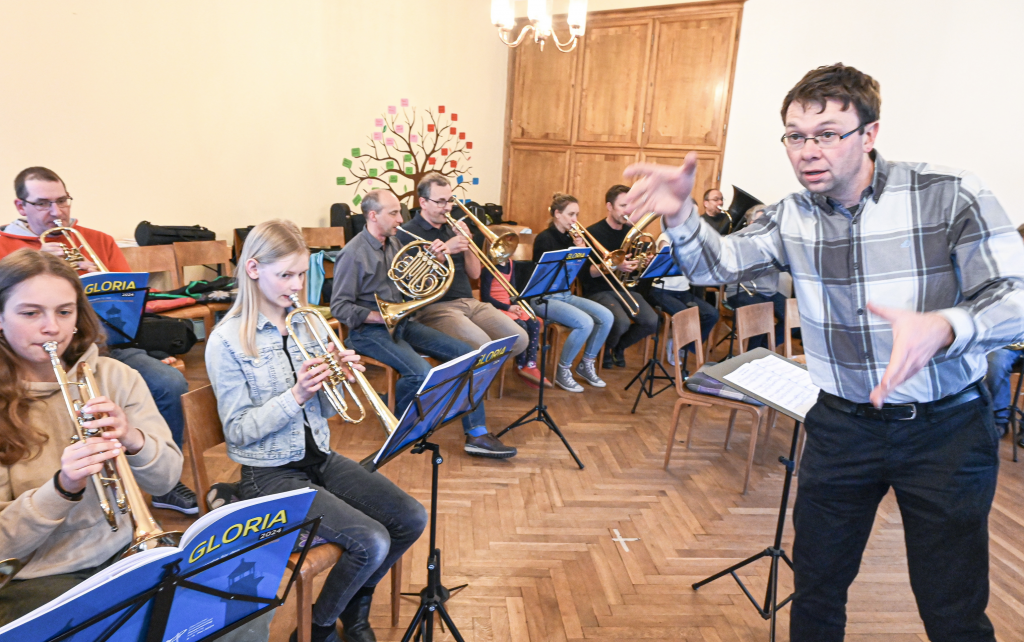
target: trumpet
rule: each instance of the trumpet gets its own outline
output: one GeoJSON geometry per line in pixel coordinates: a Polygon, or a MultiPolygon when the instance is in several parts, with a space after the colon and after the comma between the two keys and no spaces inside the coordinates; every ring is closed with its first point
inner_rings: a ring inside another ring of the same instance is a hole
{"type": "Polygon", "coordinates": [[[620,249],[627,255],[638,261],[637,269],[624,276],[622,282],[625,287],[632,287],[636,286],[647,267],[657,254],[657,250],[654,236],[643,231],[651,222],[658,218],[658,214],[651,212],[641,217],[634,226],[629,229],[620,249]]]}
{"type": "MultiPolygon", "coordinates": [[[[292,330],[299,321],[293,320],[298,317],[315,340],[322,352],[317,356],[311,355],[300,341],[295,341],[305,360],[321,357],[330,368],[330,374],[323,384],[323,391],[332,405],[345,422],[352,423],[360,423],[366,416],[365,409],[359,401],[347,379],[340,363],[330,352],[326,343],[333,343],[338,350],[345,350],[343,344],[320,311],[311,306],[302,306],[297,294],[289,295],[295,307],[286,317],[286,326],[292,330]],[[359,418],[352,418],[348,413],[348,406],[343,397],[342,389],[348,393],[359,411],[359,418]]],[[[349,370],[389,436],[393,433],[399,423],[361,372],[349,366],[349,370]]]]}
{"type": "Polygon", "coordinates": [[[608,284],[612,291],[619,299],[630,316],[636,316],[639,312],[639,305],[627,288],[614,273],[614,269],[623,263],[626,259],[626,252],[621,249],[609,251],[585,229],[576,221],[569,227],[569,233],[575,238],[582,239],[584,243],[590,247],[592,251],[587,257],[608,284]],[[593,254],[597,254],[599,259],[595,259],[593,254]]]}
{"type": "Polygon", "coordinates": [[[59,241],[64,253],[64,258],[73,268],[78,269],[78,263],[84,260],[89,260],[95,264],[99,272],[110,272],[98,255],[77,228],[64,226],[57,226],[44,231],[39,237],[40,244],[46,243],[46,237],[50,235],[60,233],[68,244],[59,241]]]}
{"type": "MultiPolygon", "coordinates": [[[[518,244],[518,235],[511,233],[499,236],[485,227],[458,200],[454,201],[467,213],[467,217],[474,221],[490,242],[490,252],[486,253],[477,246],[472,239],[471,235],[464,231],[457,225],[458,221],[452,217],[450,213],[446,213],[447,222],[452,226],[453,230],[467,239],[470,249],[480,261],[483,267],[489,271],[513,300],[519,299],[520,294],[505,278],[503,274],[496,269],[495,262],[502,264],[513,255],[518,244]],[[488,256],[497,258],[494,263],[488,256]],[[509,238],[514,237],[514,242],[509,238]]],[[[532,320],[536,320],[536,314],[525,300],[520,300],[515,303],[520,306],[532,320]]]]}
{"type": "Polygon", "coordinates": [[[440,299],[450,287],[454,279],[454,263],[450,256],[445,254],[446,264],[442,262],[429,251],[430,242],[407,230],[401,230],[417,239],[405,246],[394,258],[387,274],[399,290],[413,301],[393,302],[383,301],[375,294],[375,300],[388,332],[393,336],[394,330],[401,320],[413,312],[440,299]]]}
{"type": "Polygon", "coordinates": [[[22,564],[20,560],[16,558],[9,558],[7,559],[0,560],[0,589],[1,591],[22,568],[22,564]]]}
{"type": "MultiPolygon", "coordinates": [[[[91,476],[90,478],[106,520],[113,532],[118,530],[117,513],[129,514],[133,525],[133,539],[127,550],[122,554],[122,558],[144,550],[177,545],[183,533],[175,531],[163,531],[150,512],[125,455],[122,450],[113,460],[107,460],[102,471],[91,476]]],[[[81,362],[78,368],[81,381],[70,381],[57,353],[57,341],[43,343],[43,348],[49,355],[67,410],[75,429],[71,442],[77,442],[101,434],[102,430],[85,428],[82,423],[101,418],[97,415],[83,414],[81,409],[91,399],[98,396],[98,388],[89,363],[81,362]],[[72,397],[71,388],[78,388],[77,399],[72,397]]]]}

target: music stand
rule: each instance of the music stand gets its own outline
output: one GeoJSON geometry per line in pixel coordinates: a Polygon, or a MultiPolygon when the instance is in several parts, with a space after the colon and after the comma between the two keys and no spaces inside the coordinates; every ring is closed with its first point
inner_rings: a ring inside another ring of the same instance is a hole
{"type": "MultiPolygon", "coordinates": [[[[778,583],[779,559],[783,560],[792,570],[793,564],[782,547],[782,541],[797,453],[800,429],[806,416],[801,412],[775,402],[731,381],[725,381],[729,385],[796,420],[788,458],[784,456],[777,458],[785,467],[784,483],[773,545],[744,560],[692,585],[695,590],[726,575],[732,576],[763,619],[770,620],[770,642],[776,641],[777,612],[793,599],[793,593],[778,603],[778,583]],[[735,571],[766,557],[772,558],[763,606],[757,602],[735,571]]],[[[707,374],[721,381],[729,373],[748,362],[767,357],[780,359],[805,370],[806,366],[790,360],[764,348],[758,348],[706,369],[707,374]]]]}
{"type": "MultiPolygon", "coordinates": [[[[590,253],[590,248],[573,247],[568,249],[545,252],[537,263],[533,274],[517,299],[536,298],[533,307],[539,308],[539,303],[547,307],[547,298],[553,294],[568,291],[580,268],[590,253]]],[[[498,438],[516,427],[536,421],[543,423],[558,436],[581,470],[585,467],[547,410],[544,400],[544,385],[548,346],[546,340],[546,328],[541,334],[540,359],[540,383],[537,404],[514,422],[497,434],[498,438]]]]}
{"type": "MultiPolygon", "coordinates": [[[[651,398],[675,386],[675,379],[665,368],[659,358],[659,352],[660,332],[656,331],[654,338],[654,348],[652,357],[629,382],[623,389],[627,390],[639,379],[640,385],[631,413],[635,413],[642,395],[651,398]],[[669,381],[664,387],[655,392],[654,385],[656,380],[669,381]],[[657,374],[657,370],[661,371],[661,375],[657,374]]],[[[666,246],[656,255],[640,278],[644,279],[651,278],[657,280],[671,276],[681,276],[682,274],[671,255],[671,246],[666,246]]]]}
{"type": "Polygon", "coordinates": [[[511,353],[515,340],[514,335],[484,344],[481,348],[431,370],[421,385],[420,389],[406,410],[399,424],[378,453],[363,460],[361,464],[372,472],[396,457],[408,448],[413,455],[431,451],[432,473],[427,584],[419,593],[403,593],[403,595],[420,595],[420,605],[402,640],[408,642],[414,635],[425,642],[433,642],[434,612],[439,613],[442,629],[446,623],[456,641],[465,642],[444,606],[452,592],[465,588],[467,584],[449,588],[443,586],[441,578],[441,551],[436,542],[438,482],[439,466],[443,461],[437,444],[428,441],[429,437],[441,426],[475,408],[480,404],[487,389],[511,353]]]}
{"type": "Polygon", "coordinates": [[[62,642],[114,616],[119,615],[106,628],[99,632],[95,642],[104,642],[114,638],[118,631],[153,599],[143,638],[144,642],[161,642],[168,638],[166,629],[176,589],[182,588],[204,593],[227,600],[257,603],[264,606],[238,620],[200,638],[197,642],[207,642],[219,637],[284,604],[311,547],[321,520],[319,516],[287,528],[279,533],[238,550],[222,558],[180,574],[178,570],[181,559],[175,560],[166,565],[164,576],[158,584],[120,602],[78,625],[59,634],[47,638],[47,642],[62,642]],[[192,582],[190,579],[232,559],[306,528],[310,530],[298,561],[289,578],[282,595],[272,598],[265,598],[216,589],[192,582]]]}

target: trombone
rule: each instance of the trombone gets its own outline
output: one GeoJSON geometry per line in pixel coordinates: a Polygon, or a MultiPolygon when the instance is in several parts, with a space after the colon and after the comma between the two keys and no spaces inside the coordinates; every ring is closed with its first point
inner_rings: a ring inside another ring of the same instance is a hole
{"type": "MultiPolygon", "coordinates": [[[[311,306],[302,306],[297,293],[289,296],[295,307],[286,317],[286,326],[291,330],[297,322],[292,320],[298,316],[317,343],[322,352],[317,356],[311,355],[300,340],[295,342],[306,361],[321,357],[330,368],[330,374],[323,384],[323,391],[334,408],[347,423],[360,423],[366,416],[365,410],[355,394],[345,375],[340,362],[329,351],[325,342],[334,344],[338,350],[345,350],[343,344],[320,311],[311,306]],[[352,399],[359,411],[359,417],[354,419],[348,413],[348,406],[343,397],[342,387],[352,399]]],[[[349,370],[389,436],[393,433],[399,423],[361,372],[349,366],[349,370]]]]}
{"type": "Polygon", "coordinates": [[[64,260],[77,270],[80,261],[89,260],[95,264],[99,272],[109,272],[109,270],[79,230],[73,227],[57,226],[44,231],[39,237],[40,244],[46,243],[46,237],[50,235],[60,233],[67,244],[58,240],[64,252],[64,260]]]}
{"type": "MultiPolygon", "coordinates": [[[[133,529],[132,542],[121,558],[146,550],[177,545],[183,533],[175,531],[163,531],[150,512],[123,450],[114,459],[106,461],[102,470],[90,477],[106,520],[113,532],[118,530],[117,513],[130,513],[133,529]]],[[[89,363],[81,362],[78,367],[81,381],[70,381],[57,353],[57,342],[50,341],[43,344],[43,348],[49,355],[68,413],[75,427],[72,443],[102,434],[102,430],[85,428],[82,424],[100,417],[93,415],[83,414],[81,409],[90,400],[98,395],[98,388],[89,363]],[[73,387],[78,389],[78,399],[74,399],[70,392],[73,387]]]]}
{"type": "Polygon", "coordinates": [[[621,249],[608,250],[577,222],[573,222],[568,231],[573,237],[582,239],[584,243],[590,247],[592,251],[587,257],[608,284],[612,291],[619,299],[629,314],[635,317],[639,312],[639,305],[627,288],[614,273],[614,269],[623,263],[626,259],[626,252],[621,249]],[[597,254],[600,260],[596,260],[592,254],[597,254]]]}
{"type": "Polygon", "coordinates": [[[463,236],[467,239],[470,249],[480,261],[483,267],[489,271],[510,296],[528,315],[532,320],[536,320],[536,314],[525,300],[519,300],[520,294],[505,278],[503,274],[497,270],[495,263],[502,264],[512,257],[518,245],[518,235],[512,232],[499,236],[484,226],[462,203],[455,199],[454,203],[466,212],[466,217],[475,223],[490,243],[490,250],[486,253],[475,244],[471,235],[464,231],[457,225],[458,221],[452,217],[450,213],[445,214],[447,221],[457,233],[463,236]]]}

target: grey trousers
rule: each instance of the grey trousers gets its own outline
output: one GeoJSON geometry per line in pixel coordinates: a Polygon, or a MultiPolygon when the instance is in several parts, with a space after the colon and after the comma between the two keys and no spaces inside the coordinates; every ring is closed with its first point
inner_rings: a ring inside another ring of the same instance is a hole
{"type": "Polygon", "coordinates": [[[471,298],[465,298],[434,303],[419,311],[415,317],[418,322],[469,344],[475,349],[489,341],[515,335],[517,339],[513,347],[511,356],[515,356],[525,351],[529,343],[527,332],[513,321],[510,317],[490,304],[471,298]]]}

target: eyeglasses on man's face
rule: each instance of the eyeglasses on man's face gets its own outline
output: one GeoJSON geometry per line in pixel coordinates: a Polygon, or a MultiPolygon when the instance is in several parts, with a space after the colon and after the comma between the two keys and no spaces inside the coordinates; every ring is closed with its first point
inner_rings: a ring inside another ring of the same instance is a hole
{"type": "Polygon", "coordinates": [[[440,207],[443,207],[449,204],[454,204],[456,199],[453,195],[447,199],[432,199],[424,197],[424,199],[440,207]]]}
{"type": "Polygon", "coordinates": [[[43,199],[35,201],[22,200],[22,204],[29,205],[40,211],[48,211],[55,205],[61,210],[70,208],[72,200],[73,200],[71,196],[65,196],[52,201],[43,199]]]}
{"type": "Polygon", "coordinates": [[[853,134],[863,130],[864,125],[858,125],[855,129],[843,134],[832,131],[825,131],[815,136],[805,136],[796,132],[783,135],[781,140],[786,147],[793,150],[798,150],[804,147],[807,141],[812,140],[821,148],[833,147],[853,134]]]}

